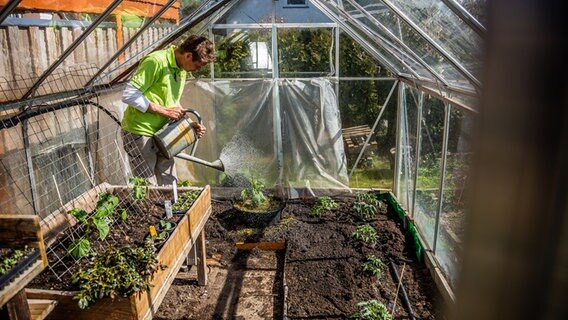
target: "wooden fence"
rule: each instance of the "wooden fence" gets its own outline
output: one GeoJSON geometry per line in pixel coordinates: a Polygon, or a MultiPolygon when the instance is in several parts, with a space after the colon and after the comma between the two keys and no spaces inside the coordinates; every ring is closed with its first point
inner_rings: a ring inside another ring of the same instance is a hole
{"type": "MultiPolygon", "coordinates": [[[[32,86],[35,81],[85,30],[85,26],[40,26],[36,25],[22,26],[0,26],[0,103],[19,99],[32,86]]],[[[105,23],[93,31],[64,61],[53,77],[46,80],[46,84],[37,93],[42,94],[51,93],[64,90],[81,88],[117,51],[126,42],[137,32],[140,28],[121,27],[122,32],[117,32],[116,23],[105,23]]],[[[120,61],[126,61],[161,39],[173,29],[172,25],[165,26],[155,25],[145,30],[117,61],[112,64],[109,69],[118,67],[120,61]]],[[[134,57],[130,64],[136,61],[141,57],[134,57]]]]}

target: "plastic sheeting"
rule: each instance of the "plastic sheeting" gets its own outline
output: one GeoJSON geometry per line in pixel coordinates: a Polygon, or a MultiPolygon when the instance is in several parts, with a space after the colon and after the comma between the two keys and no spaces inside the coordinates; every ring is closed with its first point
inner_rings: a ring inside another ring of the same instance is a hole
{"type": "Polygon", "coordinates": [[[323,79],[308,80],[261,80],[239,81],[193,81],[188,83],[182,103],[185,107],[192,107],[201,113],[209,132],[198,144],[196,156],[211,161],[220,157],[226,168],[225,175],[220,175],[215,170],[183,161],[178,162],[178,175],[181,180],[186,179],[195,180],[202,183],[239,186],[239,181],[252,177],[260,179],[268,186],[297,187],[345,188],[348,180],[345,156],[342,143],[340,119],[335,86],[331,81],[323,79]]]}

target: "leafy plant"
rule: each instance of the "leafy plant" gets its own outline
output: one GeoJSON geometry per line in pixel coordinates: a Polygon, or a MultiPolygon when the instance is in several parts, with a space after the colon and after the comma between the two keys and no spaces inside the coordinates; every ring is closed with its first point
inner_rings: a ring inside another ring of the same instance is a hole
{"type": "Polygon", "coordinates": [[[67,252],[73,257],[78,260],[84,257],[89,253],[91,246],[89,239],[93,229],[97,229],[100,240],[105,240],[110,231],[109,221],[111,221],[116,212],[122,220],[127,220],[127,213],[125,209],[115,210],[119,203],[119,198],[116,196],[105,192],[99,193],[99,199],[96,205],[95,212],[90,220],[88,218],[88,214],[85,210],[78,208],[74,208],[67,213],[78,219],[78,223],[85,225],[85,229],[83,234],[80,238],[73,241],[71,245],[67,248],[67,252]]]}
{"type": "Polygon", "coordinates": [[[368,320],[392,320],[392,318],[388,311],[387,307],[384,304],[380,303],[376,300],[372,300],[368,301],[358,302],[359,311],[352,316],[351,315],[351,319],[368,320]]]}
{"type": "Polygon", "coordinates": [[[194,191],[184,192],[179,194],[178,197],[177,201],[172,205],[172,210],[176,212],[187,211],[193,204],[200,194],[200,191],[196,190],[194,191]]]}
{"type": "Polygon", "coordinates": [[[372,226],[368,224],[364,224],[357,227],[355,231],[351,234],[351,237],[357,240],[361,241],[370,245],[373,246],[377,243],[378,240],[378,236],[376,231],[372,226]]]}
{"type": "Polygon", "coordinates": [[[335,209],[339,206],[338,205],[333,199],[327,196],[322,196],[317,199],[316,204],[312,207],[310,215],[316,217],[320,217],[322,213],[323,212],[327,212],[331,210],[335,209]]]}
{"type": "Polygon", "coordinates": [[[14,250],[11,254],[3,258],[0,262],[0,275],[4,274],[5,273],[10,270],[13,266],[15,266],[24,255],[24,251],[20,250],[14,250]]]}
{"type": "Polygon", "coordinates": [[[354,212],[357,217],[363,220],[368,220],[376,217],[377,212],[377,208],[374,205],[363,202],[354,202],[352,206],[352,208],[354,212]]]}
{"type": "Polygon", "coordinates": [[[365,262],[363,262],[362,266],[362,270],[366,273],[375,276],[379,280],[382,275],[382,270],[385,265],[384,264],[381,259],[373,255],[368,255],[365,262]]]}
{"type": "Polygon", "coordinates": [[[118,296],[127,297],[135,293],[145,291],[150,289],[150,278],[156,271],[165,269],[167,267],[160,264],[157,259],[157,255],[150,243],[146,243],[143,247],[131,248],[133,247],[114,248],[110,248],[99,254],[95,254],[94,258],[90,260],[88,266],[84,269],[82,268],[72,274],[72,283],[77,284],[81,291],[73,297],[78,301],[79,308],[84,309],[97,300],[106,297],[114,298],[118,296]]]}
{"type": "Polygon", "coordinates": [[[375,206],[381,206],[381,202],[378,200],[376,196],[370,193],[362,192],[360,192],[356,194],[356,202],[361,202],[375,206]]]}
{"type": "Polygon", "coordinates": [[[251,177],[249,187],[242,190],[241,194],[241,198],[244,206],[248,208],[252,208],[253,209],[258,207],[262,204],[268,200],[264,194],[263,190],[265,186],[261,181],[251,177]]]}
{"type": "Polygon", "coordinates": [[[134,199],[139,200],[145,199],[147,195],[147,190],[149,185],[149,181],[147,179],[139,177],[131,177],[133,178],[129,178],[129,183],[133,185],[132,191],[132,195],[134,199]]]}

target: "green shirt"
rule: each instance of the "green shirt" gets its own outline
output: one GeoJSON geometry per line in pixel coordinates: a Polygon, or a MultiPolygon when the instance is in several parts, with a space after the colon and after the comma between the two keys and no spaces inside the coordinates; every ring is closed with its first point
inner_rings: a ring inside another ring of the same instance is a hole
{"type": "MultiPolygon", "coordinates": [[[[147,56],[142,60],[130,81],[132,85],[142,92],[145,97],[151,102],[162,106],[166,108],[174,108],[179,102],[184,88],[187,72],[178,67],[175,58],[175,46],[166,49],[153,52],[147,56]]],[[[122,122],[122,128],[126,131],[135,134],[145,136],[151,136],[164,126],[168,122],[168,118],[148,111],[143,113],[130,105],[125,110],[122,122]]]]}

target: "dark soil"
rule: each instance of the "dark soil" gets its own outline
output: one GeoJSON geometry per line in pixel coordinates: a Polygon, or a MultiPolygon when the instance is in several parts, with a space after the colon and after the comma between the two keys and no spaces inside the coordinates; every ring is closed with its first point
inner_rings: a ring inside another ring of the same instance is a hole
{"type": "MultiPolygon", "coordinates": [[[[134,246],[141,246],[149,235],[149,226],[153,225],[158,227],[161,219],[166,219],[164,207],[149,200],[128,201],[123,199],[116,209],[126,209],[128,214],[126,221],[117,218],[111,223],[109,234],[105,240],[101,241],[96,231],[91,233],[89,240],[91,244],[91,252],[100,252],[111,246],[115,247],[134,246]]],[[[58,237],[47,251],[49,266],[29,284],[31,288],[72,291],[79,290],[77,286],[71,283],[71,274],[88,265],[89,258],[85,257],[77,261],[67,253],[67,249],[76,237],[84,234],[84,226],[77,224],[58,237]]],[[[175,215],[167,220],[177,224],[183,216],[175,215]]],[[[155,249],[159,252],[160,246],[156,241],[155,249]]],[[[94,214],[90,212],[89,217],[94,214]]]]}
{"type": "MultiPolygon", "coordinates": [[[[235,241],[253,242],[285,240],[287,245],[283,263],[279,264],[279,274],[284,274],[283,284],[286,288],[286,297],[277,289],[273,290],[274,295],[278,295],[278,303],[274,301],[274,308],[285,305],[281,314],[273,312],[269,315],[255,314],[251,319],[273,319],[285,316],[289,319],[346,319],[358,310],[357,303],[375,299],[392,310],[395,305],[393,319],[409,319],[408,314],[402,303],[400,290],[389,267],[389,260],[393,260],[408,295],[414,316],[418,319],[442,319],[436,305],[440,300],[435,285],[424,265],[416,261],[412,242],[404,235],[402,226],[392,209],[383,204],[377,217],[371,221],[364,222],[351,214],[352,197],[338,198],[339,208],[325,214],[320,218],[309,217],[315,199],[289,201],[283,211],[279,222],[265,228],[250,228],[240,212],[234,209],[230,201],[213,201],[213,213],[206,225],[207,253],[208,258],[229,271],[242,263],[243,252],[235,250],[235,241]],[[368,222],[378,231],[379,239],[377,246],[372,247],[350,238],[357,226],[368,222]],[[370,253],[380,258],[385,265],[380,278],[369,276],[362,271],[362,264],[370,253]]],[[[212,300],[213,288],[196,286],[195,281],[185,280],[180,283],[178,279],[170,289],[154,320],[193,319],[240,319],[216,313],[215,306],[209,306],[212,300]]]]}

